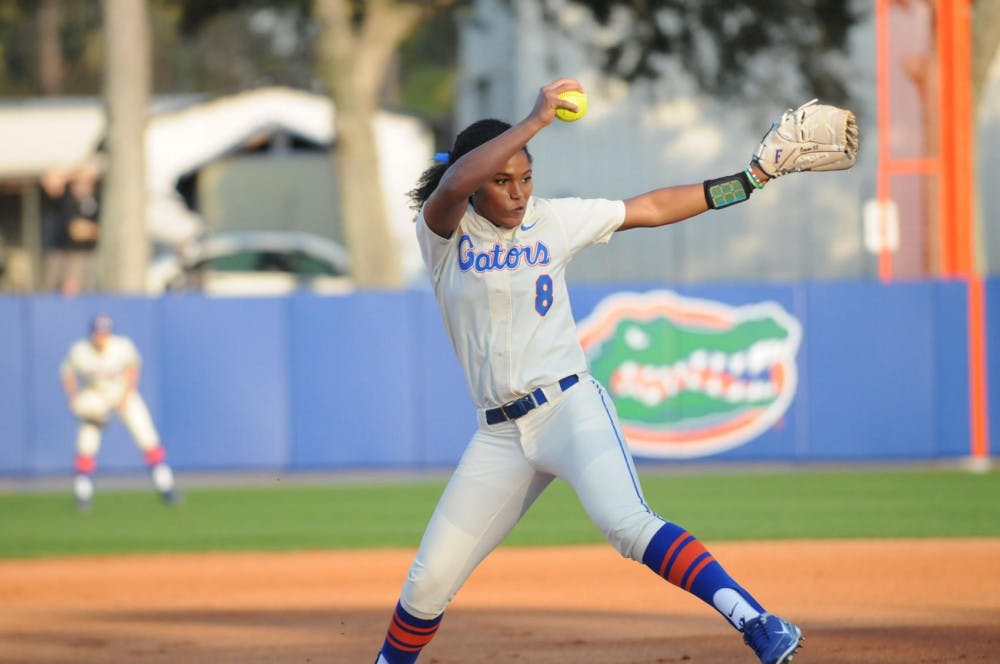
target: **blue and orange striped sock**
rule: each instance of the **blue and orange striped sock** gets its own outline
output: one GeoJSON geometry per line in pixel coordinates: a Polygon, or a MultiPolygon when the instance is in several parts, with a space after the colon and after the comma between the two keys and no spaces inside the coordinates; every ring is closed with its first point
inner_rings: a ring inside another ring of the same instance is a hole
{"type": "Polygon", "coordinates": [[[643,555],[643,563],[657,574],[671,583],[693,594],[723,614],[736,628],[740,630],[740,616],[752,616],[764,612],[764,608],[726,572],[699,540],[682,528],[674,524],[667,522],[656,532],[643,555]]]}
{"type": "Polygon", "coordinates": [[[382,649],[380,653],[383,659],[390,664],[413,664],[419,655],[422,648],[428,644],[434,636],[440,624],[443,614],[433,619],[428,620],[417,618],[411,615],[402,607],[401,603],[397,603],[382,649]]]}

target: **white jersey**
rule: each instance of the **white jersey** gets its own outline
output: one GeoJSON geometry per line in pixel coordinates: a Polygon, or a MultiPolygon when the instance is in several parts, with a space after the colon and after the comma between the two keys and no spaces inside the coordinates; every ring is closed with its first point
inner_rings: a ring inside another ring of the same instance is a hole
{"type": "Polygon", "coordinates": [[[606,243],[625,219],[624,202],[601,199],[543,199],[532,197],[528,203],[522,224],[514,229],[499,228],[469,207],[451,238],[441,238],[426,226],[422,209],[417,219],[418,240],[448,334],[466,376],[473,401],[478,408],[494,408],[540,387],[550,385],[567,375],[587,371],[587,362],[578,337],[565,281],[566,265],[579,250],[594,243],[606,243]]]}
{"type": "Polygon", "coordinates": [[[130,366],[139,367],[141,362],[139,354],[132,341],[126,337],[111,335],[107,340],[103,352],[99,352],[89,338],[79,340],[72,345],[60,368],[61,374],[74,373],[81,383],[81,390],[92,390],[99,393],[113,403],[121,399],[127,385],[127,371],[130,366]]]}

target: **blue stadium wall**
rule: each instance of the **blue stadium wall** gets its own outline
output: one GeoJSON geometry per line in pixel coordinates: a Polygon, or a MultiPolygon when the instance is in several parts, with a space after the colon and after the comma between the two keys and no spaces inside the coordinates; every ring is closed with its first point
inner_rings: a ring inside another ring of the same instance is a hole
{"type": "MultiPolygon", "coordinates": [[[[197,470],[302,470],[448,467],[456,462],[475,425],[475,416],[463,377],[445,335],[433,295],[423,290],[394,293],[363,293],[341,297],[298,295],[281,298],[216,299],[193,295],[158,298],[18,296],[0,298],[0,475],[19,478],[71,472],[76,425],[60,388],[57,369],[71,342],[85,334],[88,321],[97,310],[112,314],[121,332],[133,338],[144,357],[141,387],[175,468],[197,470]]],[[[798,385],[784,417],[748,442],[698,460],[803,462],[822,461],[927,460],[962,457],[969,452],[969,414],[965,283],[939,282],[884,285],[865,281],[758,286],[736,285],[671,288],[677,295],[737,306],[764,301],[775,302],[801,322],[802,336],[797,355],[798,385]]],[[[987,281],[989,407],[992,451],[1000,447],[1000,279],[987,281]]],[[[105,431],[98,468],[109,472],[141,469],[142,459],[119,421],[105,431]]],[[[585,318],[602,300],[620,291],[641,292],[665,288],[659,283],[571,288],[577,319],[585,318]]]]}

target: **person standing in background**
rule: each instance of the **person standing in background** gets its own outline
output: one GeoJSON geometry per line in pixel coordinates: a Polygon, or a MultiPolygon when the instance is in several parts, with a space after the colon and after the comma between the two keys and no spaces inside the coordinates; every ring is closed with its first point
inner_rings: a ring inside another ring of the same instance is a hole
{"type": "Polygon", "coordinates": [[[66,226],[71,215],[69,189],[69,183],[71,172],[69,168],[53,166],[45,170],[40,177],[42,240],[44,254],[43,281],[45,290],[59,290],[65,257],[65,251],[62,247],[65,243],[66,226]]]}
{"type": "Polygon", "coordinates": [[[76,341],[71,347],[60,368],[61,381],[72,412],[79,421],[76,445],[74,492],[78,509],[90,509],[95,492],[93,480],[102,431],[115,412],[122,419],[140,450],[151,473],[154,485],[164,502],[174,505],[179,499],[172,470],[166,462],[166,455],[144,400],[138,390],[141,358],[133,342],[127,337],[113,334],[114,321],[106,314],[99,314],[91,321],[89,337],[76,341]]]}
{"type": "Polygon", "coordinates": [[[43,218],[45,242],[45,288],[70,296],[96,289],[96,250],[99,233],[99,210],[98,173],[93,165],[84,165],[74,169],[52,168],[44,174],[41,181],[43,193],[43,218]]]}

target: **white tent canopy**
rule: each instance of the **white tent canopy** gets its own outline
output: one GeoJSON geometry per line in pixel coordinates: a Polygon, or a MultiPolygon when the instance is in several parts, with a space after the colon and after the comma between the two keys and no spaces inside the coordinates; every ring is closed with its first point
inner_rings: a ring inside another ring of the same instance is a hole
{"type": "MultiPolygon", "coordinates": [[[[176,99],[159,99],[152,104],[152,116],[147,127],[147,176],[150,194],[148,216],[152,239],[175,246],[200,234],[206,225],[196,212],[189,210],[175,188],[180,178],[235,150],[261,134],[282,131],[321,145],[333,144],[333,105],[327,97],[287,88],[270,87],[209,100],[187,98],[178,103],[176,99]]],[[[47,168],[75,166],[93,159],[105,132],[105,116],[100,99],[60,99],[52,100],[28,100],[0,106],[0,172],[0,180],[38,178],[47,168]]],[[[434,147],[430,130],[419,120],[408,116],[380,111],[375,125],[386,206],[391,222],[401,243],[411,234],[411,214],[405,196],[427,164],[434,147]]]]}
{"type": "Polygon", "coordinates": [[[104,131],[104,114],[100,104],[91,100],[65,100],[58,103],[43,101],[24,101],[0,106],[0,162],[0,179],[9,180],[38,177],[47,169],[59,166],[71,166],[86,162],[94,155],[104,131]]]}

